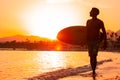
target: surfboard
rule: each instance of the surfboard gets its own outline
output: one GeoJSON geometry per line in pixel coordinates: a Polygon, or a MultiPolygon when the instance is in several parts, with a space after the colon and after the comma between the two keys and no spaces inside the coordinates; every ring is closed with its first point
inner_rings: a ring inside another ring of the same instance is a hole
{"type": "Polygon", "coordinates": [[[67,27],[59,31],[57,35],[57,39],[65,43],[76,45],[85,45],[87,42],[87,38],[86,34],[87,36],[86,32],[87,28],[86,30],[86,26],[69,26],[71,27],[67,27]]]}

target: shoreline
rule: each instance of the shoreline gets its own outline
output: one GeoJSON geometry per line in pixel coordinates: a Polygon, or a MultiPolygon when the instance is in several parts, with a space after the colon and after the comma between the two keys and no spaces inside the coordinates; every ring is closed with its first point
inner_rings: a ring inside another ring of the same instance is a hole
{"type": "MultiPolygon", "coordinates": [[[[83,75],[80,73],[90,72],[91,70],[90,63],[89,65],[79,66],[80,67],[71,68],[61,69],[49,72],[46,72],[42,74],[35,76],[31,77],[33,78],[29,78],[26,80],[56,80],[64,78],[63,79],[66,77],[73,76],[80,74],[83,75]]],[[[112,62],[112,59],[106,59],[108,60],[104,60],[98,61],[98,64],[97,65],[99,66],[103,64],[104,63],[108,62],[112,62]]],[[[89,74],[88,73],[88,75],[89,75],[89,74]]]]}
{"type": "MultiPolygon", "coordinates": [[[[70,51],[75,51],[73,52],[81,51],[79,52],[89,51],[84,49],[85,50],[28,50],[19,48],[14,50],[15,49],[9,48],[0,48],[0,51],[67,51],[65,52],[70,51]]],[[[120,49],[116,49],[118,50],[100,50],[97,52],[120,52],[120,49]]]]}

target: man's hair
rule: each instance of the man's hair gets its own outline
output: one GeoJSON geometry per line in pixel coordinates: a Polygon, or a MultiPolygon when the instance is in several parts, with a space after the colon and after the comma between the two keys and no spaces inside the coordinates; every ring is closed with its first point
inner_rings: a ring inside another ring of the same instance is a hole
{"type": "Polygon", "coordinates": [[[93,13],[94,11],[97,16],[99,13],[100,13],[98,8],[93,7],[92,9],[93,13]]]}

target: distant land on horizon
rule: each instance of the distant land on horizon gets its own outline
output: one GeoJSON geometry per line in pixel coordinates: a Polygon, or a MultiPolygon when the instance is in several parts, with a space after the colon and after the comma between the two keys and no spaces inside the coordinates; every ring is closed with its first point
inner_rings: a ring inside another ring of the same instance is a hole
{"type": "MultiPolygon", "coordinates": [[[[30,42],[37,41],[44,41],[51,40],[51,39],[43,37],[32,35],[13,35],[15,36],[2,37],[0,38],[0,42],[13,41],[15,40],[17,42],[21,42],[29,40],[30,42]]],[[[113,32],[118,34],[119,37],[120,35],[120,30],[119,30],[115,32],[111,30],[107,30],[107,33],[112,33],[113,32]]]]}
{"type": "Polygon", "coordinates": [[[0,42],[13,41],[15,40],[17,42],[21,42],[28,41],[32,42],[37,41],[45,41],[50,40],[50,39],[38,36],[30,35],[16,35],[12,36],[4,37],[0,38],[0,42]]]}

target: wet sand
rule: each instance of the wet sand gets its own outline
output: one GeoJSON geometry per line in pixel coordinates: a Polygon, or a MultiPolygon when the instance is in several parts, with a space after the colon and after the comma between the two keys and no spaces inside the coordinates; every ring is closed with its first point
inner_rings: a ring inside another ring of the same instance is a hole
{"type": "MultiPolygon", "coordinates": [[[[72,68],[60,69],[55,71],[49,72],[44,73],[37,76],[35,76],[31,78],[27,79],[30,80],[120,80],[120,76],[119,76],[120,74],[118,73],[113,73],[116,75],[111,74],[113,75],[107,75],[107,72],[105,71],[102,72],[104,73],[101,73],[103,69],[103,68],[107,68],[106,67],[102,67],[101,66],[101,65],[105,66],[106,64],[109,65],[114,61],[111,59],[106,59],[108,60],[104,60],[98,61],[98,63],[97,72],[98,72],[95,78],[95,76],[92,76],[91,72],[91,68],[90,65],[88,65],[72,68]],[[101,68],[99,71],[98,68],[99,68],[100,66],[101,68]],[[106,76],[108,77],[105,77],[106,76]]],[[[108,70],[111,69],[110,65],[108,70]]]]}

